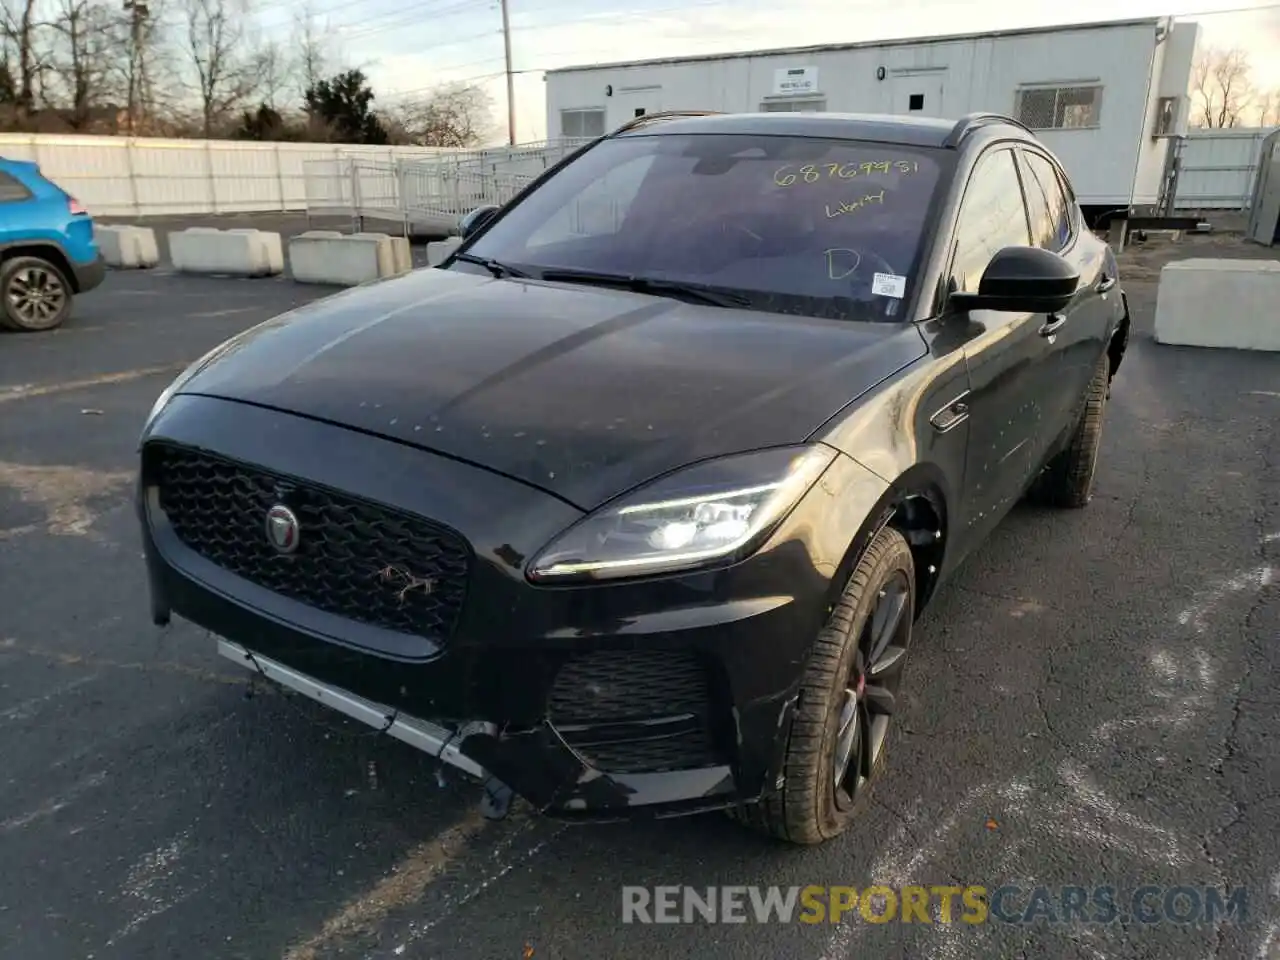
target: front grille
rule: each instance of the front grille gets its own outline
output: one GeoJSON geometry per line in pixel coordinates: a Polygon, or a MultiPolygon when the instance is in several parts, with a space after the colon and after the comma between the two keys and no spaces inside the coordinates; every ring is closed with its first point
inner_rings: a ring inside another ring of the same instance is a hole
{"type": "Polygon", "coordinates": [[[264,588],[327,613],[401,633],[446,640],[455,627],[465,597],[470,555],[465,543],[454,534],[420,518],[193,449],[158,443],[147,448],[149,476],[158,489],[160,505],[178,538],[193,551],[222,568],[264,588]],[[284,504],[297,516],[300,533],[296,553],[282,554],[271,545],[266,532],[266,512],[274,505],[284,504]]]}
{"type": "Polygon", "coordinates": [[[571,658],[558,672],[549,700],[548,717],[567,742],[576,748],[594,767],[611,773],[649,773],[713,766],[723,762],[718,755],[711,730],[711,701],[706,671],[694,654],[650,650],[642,651],[600,651],[571,658]],[[606,742],[602,726],[645,721],[653,732],[666,728],[670,733],[625,740],[612,739],[606,742]],[[666,724],[652,724],[658,720],[671,721],[666,724]]]}

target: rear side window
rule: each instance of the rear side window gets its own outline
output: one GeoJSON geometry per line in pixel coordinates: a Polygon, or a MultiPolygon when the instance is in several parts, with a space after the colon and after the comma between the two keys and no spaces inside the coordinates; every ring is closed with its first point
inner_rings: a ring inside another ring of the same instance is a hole
{"type": "Polygon", "coordinates": [[[976,293],[983,272],[995,254],[1006,246],[1028,246],[1030,239],[1027,215],[1013,151],[1002,149],[986,155],[979,160],[966,189],[957,225],[957,239],[951,275],[952,288],[954,292],[976,293]]]}
{"type": "Polygon", "coordinates": [[[1072,230],[1068,201],[1063,191],[1057,172],[1049,161],[1039,154],[1023,152],[1031,175],[1027,188],[1029,206],[1032,211],[1033,240],[1037,246],[1057,252],[1065,248],[1071,240],[1072,230]],[[1043,211],[1038,224],[1034,214],[1038,203],[1043,211]]]}
{"type": "Polygon", "coordinates": [[[0,203],[7,202],[14,202],[29,199],[33,194],[19,181],[7,173],[0,171],[0,203]]]}

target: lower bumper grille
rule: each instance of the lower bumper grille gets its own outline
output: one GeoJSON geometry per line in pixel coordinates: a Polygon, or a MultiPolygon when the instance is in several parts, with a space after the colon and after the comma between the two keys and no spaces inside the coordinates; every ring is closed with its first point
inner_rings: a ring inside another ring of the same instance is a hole
{"type": "Polygon", "coordinates": [[[714,766],[724,762],[717,752],[711,726],[711,700],[706,670],[693,654],[664,651],[601,651],[572,658],[559,671],[549,700],[549,719],[565,739],[596,768],[609,773],[652,773],[714,766]]]}
{"type": "Polygon", "coordinates": [[[144,471],[158,491],[160,506],[178,538],[193,551],[218,566],[257,585],[327,613],[401,633],[445,640],[452,634],[464,601],[471,554],[459,536],[420,518],[204,452],[168,444],[152,444],[144,454],[144,471]],[[272,546],[266,532],[267,512],[275,505],[285,505],[298,519],[296,551],[284,554],[272,546]]]}

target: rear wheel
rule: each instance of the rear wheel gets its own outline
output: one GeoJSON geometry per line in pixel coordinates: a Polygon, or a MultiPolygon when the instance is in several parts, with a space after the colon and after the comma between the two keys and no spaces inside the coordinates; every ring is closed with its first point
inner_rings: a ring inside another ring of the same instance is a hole
{"type": "Polygon", "coordinates": [[[0,294],[3,298],[3,309],[0,313],[0,323],[12,329],[25,332],[49,330],[60,326],[70,314],[72,302],[71,287],[63,273],[52,263],[37,257],[17,257],[4,262],[0,270],[0,294]]]}
{"type": "Polygon", "coordinates": [[[1056,456],[1038,478],[1031,492],[1034,501],[1050,506],[1070,508],[1083,508],[1091,500],[1104,419],[1110,384],[1110,360],[1105,354],[1100,360],[1086,392],[1084,411],[1066,449],[1056,456]]]}
{"type": "Polygon", "coordinates": [[[750,825],[773,836],[798,844],[817,844],[844,832],[863,802],[885,759],[887,742],[911,638],[914,609],[914,566],[908,544],[898,531],[886,527],[865,551],[809,656],[785,746],[784,777],[742,814],[750,825]]]}

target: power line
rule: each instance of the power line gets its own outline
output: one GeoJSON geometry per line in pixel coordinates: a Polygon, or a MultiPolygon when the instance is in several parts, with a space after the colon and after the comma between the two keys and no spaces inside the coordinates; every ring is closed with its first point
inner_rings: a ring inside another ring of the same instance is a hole
{"type": "Polygon", "coordinates": [[[359,22],[342,22],[330,26],[341,35],[346,28],[355,28],[353,32],[359,35],[380,33],[388,29],[396,29],[403,26],[435,24],[442,20],[478,11],[482,6],[488,10],[495,9],[495,4],[490,0],[478,5],[471,0],[467,2],[435,9],[427,8],[417,8],[407,13],[403,10],[396,10],[363,19],[359,22]]]}
{"type": "Polygon", "coordinates": [[[725,7],[729,5],[723,0],[696,0],[681,5],[630,11],[622,10],[614,13],[572,18],[524,26],[517,26],[512,29],[521,32],[534,32],[564,26],[598,23],[615,23],[620,20],[626,21],[647,19],[654,14],[682,11],[706,7],[725,7]]]}

